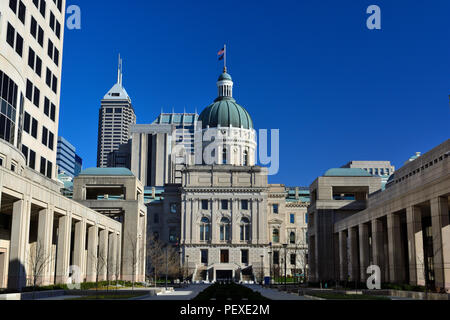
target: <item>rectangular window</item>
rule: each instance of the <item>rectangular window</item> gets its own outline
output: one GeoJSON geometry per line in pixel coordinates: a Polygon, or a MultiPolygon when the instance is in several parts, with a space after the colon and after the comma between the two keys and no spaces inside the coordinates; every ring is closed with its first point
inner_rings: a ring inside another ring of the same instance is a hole
{"type": "Polygon", "coordinates": [[[279,207],[278,204],[274,204],[272,205],[273,211],[274,214],[278,214],[279,213],[279,209],[278,211],[279,207]]]}
{"type": "Polygon", "coordinates": [[[44,0],[40,0],[40,6],[39,10],[42,16],[45,18],[46,12],[46,1],[44,0]]]}
{"type": "Polygon", "coordinates": [[[26,111],[24,114],[24,131],[28,133],[30,133],[31,120],[30,113],[29,115],[26,111]]]}
{"type": "Polygon", "coordinates": [[[35,17],[31,17],[30,31],[31,35],[35,38],[37,37],[37,21],[33,18],[35,17]]]}
{"type": "Polygon", "coordinates": [[[228,210],[228,200],[221,200],[221,206],[222,210],[228,210]]]}
{"type": "Polygon", "coordinates": [[[27,80],[26,93],[26,98],[31,101],[32,101],[33,89],[33,83],[32,85],[31,81],[27,80]]]}
{"type": "Polygon", "coordinates": [[[170,206],[170,212],[173,213],[177,213],[177,203],[171,203],[170,206]]]}
{"type": "Polygon", "coordinates": [[[208,250],[206,249],[202,249],[201,252],[201,263],[204,264],[208,264],[208,250]]]}
{"type": "Polygon", "coordinates": [[[45,158],[43,157],[41,157],[40,166],[40,173],[44,175],[46,174],[46,168],[47,162],[45,158]]]}
{"type": "Polygon", "coordinates": [[[33,170],[35,169],[36,153],[32,150],[30,148],[29,161],[29,167],[33,169],[33,170]]]}
{"type": "Polygon", "coordinates": [[[44,35],[44,30],[39,26],[38,36],[37,40],[41,47],[43,47],[44,35]]]}
{"type": "Polygon", "coordinates": [[[37,139],[38,121],[37,120],[33,118],[32,121],[32,126],[31,135],[35,138],[37,139]]]}
{"type": "Polygon", "coordinates": [[[220,262],[223,263],[229,263],[229,250],[220,250],[220,262]]]}
{"type": "Polygon", "coordinates": [[[49,160],[47,163],[47,176],[50,180],[52,177],[52,168],[53,166],[51,162],[49,160]]]}
{"type": "Polygon", "coordinates": [[[55,120],[56,106],[52,103],[51,102],[50,118],[52,121],[56,121],[55,120]]]}
{"type": "Polygon", "coordinates": [[[290,217],[290,222],[291,224],[295,224],[295,214],[292,214],[291,212],[290,217]]]}
{"type": "Polygon", "coordinates": [[[241,249],[241,263],[244,264],[248,264],[249,258],[248,260],[249,252],[247,249],[243,249],[242,251],[241,249]]]}
{"type": "Polygon", "coordinates": [[[17,8],[17,0],[10,0],[9,2],[9,6],[14,13],[16,14],[17,8]]]}
{"type": "Polygon", "coordinates": [[[34,91],[33,104],[37,107],[39,108],[40,96],[40,90],[38,88],[34,87],[34,91]]]}
{"type": "Polygon", "coordinates": [[[274,251],[273,254],[273,263],[274,265],[278,265],[279,263],[279,251],[274,251]]]}
{"type": "Polygon", "coordinates": [[[208,200],[201,200],[202,210],[208,210],[208,200]]]}
{"type": "Polygon", "coordinates": [[[42,145],[43,143],[46,147],[48,143],[48,129],[44,126],[43,125],[42,134],[42,145]]]}
{"type": "Polygon", "coordinates": [[[248,200],[241,200],[241,209],[244,210],[248,210],[248,200]]]}
{"type": "Polygon", "coordinates": [[[23,51],[23,39],[17,32],[16,45],[16,51],[19,55],[20,56],[22,57],[23,51]]]}
{"type": "Polygon", "coordinates": [[[8,22],[7,35],[7,43],[13,48],[14,48],[15,30],[11,24],[9,23],[8,22]]]}
{"type": "Polygon", "coordinates": [[[305,217],[305,222],[307,225],[308,221],[308,215],[306,212],[305,217]]]}
{"type": "Polygon", "coordinates": [[[25,24],[26,11],[26,7],[21,0],[19,4],[19,9],[18,16],[20,21],[24,24],[25,24]]]}
{"type": "Polygon", "coordinates": [[[50,116],[50,102],[48,98],[46,96],[44,99],[44,114],[48,116],[50,116]]]}
{"type": "Polygon", "coordinates": [[[290,263],[291,265],[295,265],[296,263],[296,254],[291,254],[290,257],[290,263]]]}
{"type": "Polygon", "coordinates": [[[54,150],[54,135],[53,133],[49,131],[48,146],[50,150],[54,150]]]}

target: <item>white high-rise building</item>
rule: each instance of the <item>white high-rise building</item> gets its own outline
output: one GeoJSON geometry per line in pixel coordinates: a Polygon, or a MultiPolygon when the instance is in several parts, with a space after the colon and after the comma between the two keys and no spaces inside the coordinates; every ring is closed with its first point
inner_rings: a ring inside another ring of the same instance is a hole
{"type": "Polygon", "coordinates": [[[122,83],[123,74],[122,73],[122,61],[119,56],[119,64],[117,82],[107,93],[101,102],[101,107],[99,113],[98,140],[97,157],[97,167],[107,167],[108,163],[108,155],[112,152],[118,150],[120,145],[127,143],[131,136],[130,130],[130,126],[136,123],[136,116],[132,105],[131,100],[122,83]]]}
{"type": "Polygon", "coordinates": [[[1,0],[0,5],[0,95],[1,99],[0,118],[0,137],[23,151],[28,166],[51,179],[55,179],[57,174],[56,161],[60,95],[65,12],[65,0],[1,0]]]}

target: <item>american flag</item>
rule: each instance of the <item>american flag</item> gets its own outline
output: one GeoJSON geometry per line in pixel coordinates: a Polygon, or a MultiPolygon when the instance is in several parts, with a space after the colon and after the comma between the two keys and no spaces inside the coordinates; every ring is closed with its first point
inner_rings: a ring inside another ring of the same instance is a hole
{"type": "Polygon", "coordinates": [[[219,60],[222,60],[224,57],[225,52],[225,48],[224,48],[220,50],[217,55],[219,56],[219,60]]]}

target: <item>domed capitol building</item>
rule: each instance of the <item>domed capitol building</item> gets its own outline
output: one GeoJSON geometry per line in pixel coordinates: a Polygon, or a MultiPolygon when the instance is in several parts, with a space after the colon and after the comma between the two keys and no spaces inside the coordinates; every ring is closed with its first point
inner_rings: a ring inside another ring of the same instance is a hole
{"type": "MultiPolygon", "coordinates": [[[[156,239],[174,246],[180,255],[180,264],[192,281],[216,281],[226,279],[236,281],[262,281],[263,277],[284,275],[285,268],[288,275],[305,274],[307,266],[306,230],[307,226],[306,210],[309,203],[309,189],[300,187],[288,188],[283,185],[268,185],[268,169],[256,165],[256,133],[250,114],[233,97],[233,82],[225,67],[217,82],[218,97],[197,116],[189,114],[161,114],[153,124],[132,126],[132,171],[149,185],[157,180],[165,183],[146,188],[148,212],[147,242],[150,243],[156,239]],[[192,115],[192,126],[186,126],[186,119],[192,115]],[[138,155],[145,154],[148,161],[140,161],[138,155]],[[214,136],[219,143],[212,143],[208,135],[214,136]],[[161,178],[154,178],[160,173],[166,171],[161,178]],[[211,155],[212,161],[208,162],[207,154],[211,155]],[[162,161],[159,152],[165,153],[162,161]],[[139,143],[139,151],[134,150],[139,143]],[[182,146],[180,150],[175,145],[182,146]]],[[[152,269],[152,261],[147,261],[148,268],[152,269]]]]}

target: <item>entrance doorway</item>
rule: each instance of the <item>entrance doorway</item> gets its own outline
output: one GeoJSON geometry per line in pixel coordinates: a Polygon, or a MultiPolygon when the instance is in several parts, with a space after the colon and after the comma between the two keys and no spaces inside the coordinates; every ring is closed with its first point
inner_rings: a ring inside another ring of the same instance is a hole
{"type": "Polygon", "coordinates": [[[221,263],[229,263],[229,251],[227,250],[221,250],[220,260],[221,258],[221,263]]]}
{"type": "Polygon", "coordinates": [[[232,278],[233,274],[232,270],[217,270],[216,273],[216,281],[232,281],[232,278]]]}

